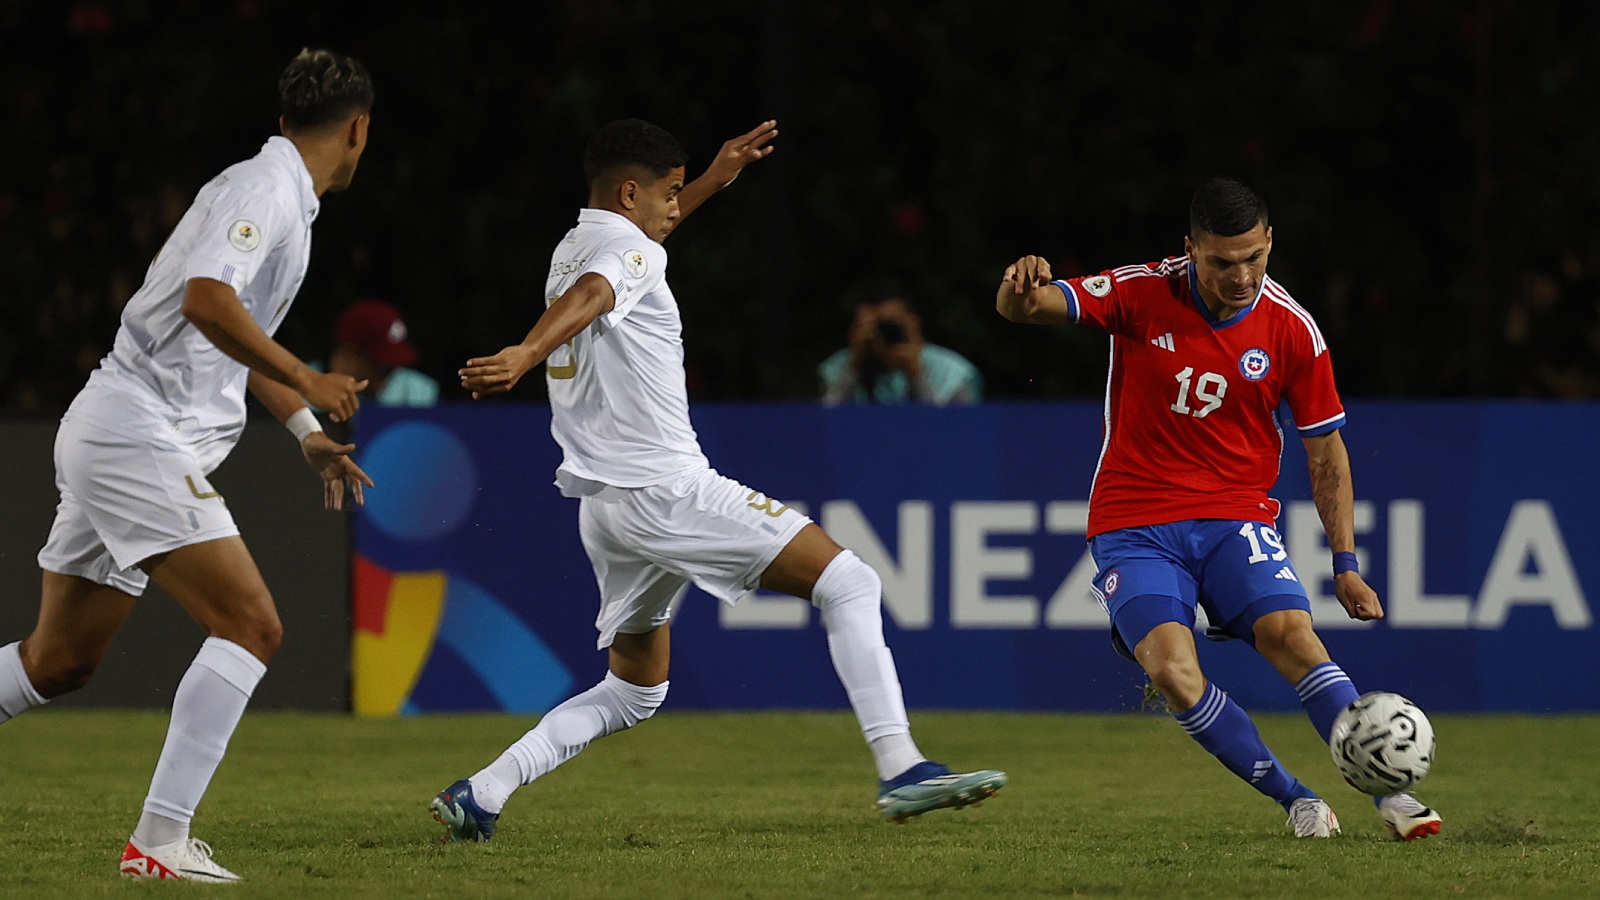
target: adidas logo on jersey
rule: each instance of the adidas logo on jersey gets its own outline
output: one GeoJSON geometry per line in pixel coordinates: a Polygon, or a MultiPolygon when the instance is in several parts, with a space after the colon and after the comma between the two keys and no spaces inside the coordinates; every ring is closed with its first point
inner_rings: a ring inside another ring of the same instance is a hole
{"type": "Polygon", "coordinates": [[[1175,352],[1175,343],[1172,333],[1169,332],[1159,337],[1151,339],[1151,344],[1165,350],[1175,352]]]}
{"type": "Polygon", "coordinates": [[[1298,581],[1298,580],[1291,568],[1286,565],[1276,573],[1274,577],[1281,580],[1298,581]]]}

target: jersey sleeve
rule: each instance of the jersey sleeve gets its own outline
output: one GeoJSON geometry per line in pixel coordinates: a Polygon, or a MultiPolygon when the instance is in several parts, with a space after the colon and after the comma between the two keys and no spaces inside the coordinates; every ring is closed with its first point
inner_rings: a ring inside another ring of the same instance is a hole
{"type": "Polygon", "coordinates": [[[668,254],[662,246],[641,236],[609,241],[588,262],[582,274],[597,273],[606,278],[613,288],[615,299],[614,308],[600,318],[607,327],[613,327],[623,320],[642,297],[657,289],[664,280],[668,254]]]}
{"type": "Polygon", "coordinates": [[[1070,322],[1095,327],[1111,333],[1121,333],[1128,320],[1128,298],[1125,291],[1120,288],[1111,269],[1099,274],[1068,279],[1059,279],[1053,282],[1065,295],[1070,322]]]}
{"type": "Polygon", "coordinates": [[[1298,328],[1293,332],[1297,362],[1285,384],[1285,397],[1298,434],[1303,438],[1321,436],[1346,425],[1346,415],[1336,388],[1330,351],[1316,326],[1308,322],[1306,331],[1300,332],[1298,328]]]}
{"type": "Polygon", "coordinates": [[[292,223],[291,216],[270,193],[225,188],[214,200],[204,215],[195,241],[189,250],[183,273],[183,280],[202,277],[224,282],[239,293],[254,279],[275,246],[281,242],[292,223]]]}

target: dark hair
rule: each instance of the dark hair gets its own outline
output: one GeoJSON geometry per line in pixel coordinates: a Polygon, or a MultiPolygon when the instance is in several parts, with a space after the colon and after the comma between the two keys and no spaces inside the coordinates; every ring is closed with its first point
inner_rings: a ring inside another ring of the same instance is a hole
{"type": "Polygon", "coordinates": [[[371,75],[356,59],[328,50],[307,48],[302,50],[288,65],[279,81],[281,112],[286,128],[293,131],[312,130],[344,119],[351,115],[370,111],[374,98],[371,75]]]}
{"type": "Polygon", "coordinates": [[[854,292],[858,306],[871,305],[875,306],[888,301],[898,299],[910,306],[910,293],[904,279],[897,274],[890,272],[883,272],[874,274],[862,279],[857,285],[854,292]]]}
{"type": "Polygon", "coordinates": [[[686,165],[687,155],[677,140],[664,129],[639,119],[623,119],[609,122],[596,131],[589,141],[584,154],[583,165],[587,181],[592,186],[600,176],[615,169],[632,166],[646,169],[658,178],[666,176],[672,169],[686,165]]]}
{"type": "Polygon", "coordinates": [[[1207,234],[1224,237],[1244,234],[1259,225],[1268,225],[1268,212],[1266,204],[1256,192],[1236,179],[1224,177],[1213,177],[1199,187],[1192,199],[1189,216],[1190,235],[1207,234]]]}

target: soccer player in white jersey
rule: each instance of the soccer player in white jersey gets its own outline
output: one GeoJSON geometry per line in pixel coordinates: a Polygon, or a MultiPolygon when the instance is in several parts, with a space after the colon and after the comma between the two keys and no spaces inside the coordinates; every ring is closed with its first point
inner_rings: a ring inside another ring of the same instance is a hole
{"type": "Polygon", "coordinates": [[[44,574],[39,621],[27,639],[0,648],[0,723],[87,683],[150,579],[170,593],[208,634],[173,696],[170,726],[141,816],[120,860],[121,874],[132,877],[233,883],[239,877],[212,860],[210,845],[189,836],[190,821],[251,695],[282,638],[275,604],[219,493],[206,480],[235,444],[245,424],[247,388],[294,433],[307,463],[322,476],[326,506],[341,509],[347,485],[356,503],[371,482],[347,455],[355,448],[324,436],[308,402],[340,421],[354,413],[363,384],[345,375],[315,373],[273,338],[305,275],[320,195],[348,187],[367,140],[372,88],[365,66],[339,53],[306,50],[289,63],[280,81],[281,129],[255,157],[228,168],[202,188],[123,311],[114,346],[63,416],[55,445],[56,482],[61,495],[54,526],[38,558],[44,574]]]}
{"type": "Polygon", "coordinates": [[[802,514],[711,469],[689,420],[678,305],[665,279],[668,256],[661,244],[691,212],[734,179],[746,164],[770,155],[777,122],[769,121],[726,143],[703,176],[684,185],[685,153],[670,133],[634,118],[608,123],[591,138],[583,161],[591,195],[575,226],[555,250],[546,286],[547,308],[521,344],[469,361],[459,374],[474,397],[508,391],[534,366],[545,363],[553,416],[552,432],[565,453],[555,479],[564,496],[579,498],[579,531],[600,587],[599,648],[609,650],[609,671],[600,683],[560,704],[490,765],[440,792],[430,806],[453,840],[489,840],[509,795],[570,759],[594,740],[645,721],[662,704],[668,689],[669,619],[690,582],[729,604],[759,587],[808,599],[819,609],[834,664],[875,759],[879,778],[878,809],[896,823],[933,809],[971,805],[991,795],[1007,781],[1003,771],[956,772],[924,758],[913,741],[894,664],[883,637],[879,575],[802,514]]]}

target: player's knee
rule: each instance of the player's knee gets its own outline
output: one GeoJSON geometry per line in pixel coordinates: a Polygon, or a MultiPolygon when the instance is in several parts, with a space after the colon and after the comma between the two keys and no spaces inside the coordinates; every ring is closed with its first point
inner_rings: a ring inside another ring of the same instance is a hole
{"type": "Polygon", "coordinates": [[[878,573],[850,550],[842,550],[827,566],[817,580],[812,592],[812,603],[826,614],[829,610],[846,603],[869,604],[876,606],[881,603],[882,581],[878,573]]]}
{"type": "Polygon", "coordinates": [[[214,635],[241,646],[264,663],[269,662],[281,646],[285,634],[281,621],[270,602],[263,606],[258,605],[248,612],[243,612],[216,626],[213,630],[214,635]]]}
{"type": "Polygon", "coordinates": [[[1261,616],[1252,624],[1256,650],[1271,661],[1296,660],[1313,663],[1327,659],[1325,648],[1313,629],[1310,616],[1299,610],[1281,610],[1261,616]]]}
{"type": "Polygon", "coordinates": [[[103,658],[103,654],[87,651],[80,648],[60,647],[44,651],[34,651],[25,642],[22,649],[25,669],[37,693],[46,699],[51,699],[82,688],[89,684],[103,658]]]}
{"type": "Polygon", "coordinates": [[[615,709],[620,715],[619,730],[636,725],[652,716],[663,703],[670,683],[665,681],[653,686],[643,686],[630,683],[608,672],[603,682],[609,689],[615,700],[615,709]]]}
{"type": "Polygon", "coordinates": [[[1173,709],[1181,711],[1190,707],[1200,699],[1204,692],[1206,682],[1197,657],[1192,649],[1147,639],[1140,642],[1135,652],[1139,663],[1155,686],[1173,709]]]}

